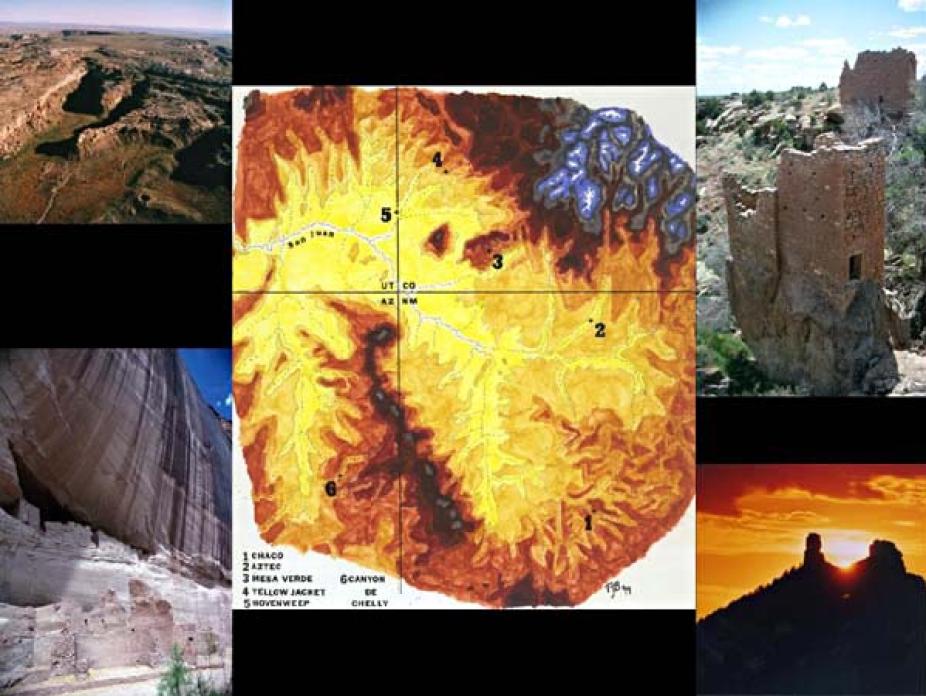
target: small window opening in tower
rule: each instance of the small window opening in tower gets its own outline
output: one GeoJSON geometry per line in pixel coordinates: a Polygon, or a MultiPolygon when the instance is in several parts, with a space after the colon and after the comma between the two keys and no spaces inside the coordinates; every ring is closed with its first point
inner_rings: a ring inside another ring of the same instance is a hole
{"type": "Polygon", "coordinates": [[[862,254],[855,254],[849,257],[849,280],[857,280],[861,278],[862,266],[862,254]]]}

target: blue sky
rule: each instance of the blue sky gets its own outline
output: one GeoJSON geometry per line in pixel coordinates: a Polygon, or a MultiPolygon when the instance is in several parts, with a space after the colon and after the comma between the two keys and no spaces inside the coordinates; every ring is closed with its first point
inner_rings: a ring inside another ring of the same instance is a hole
{"type": "Polygon", "coordinates": [[[183,29],[231,30],[231,0],[0,0],[0,22],[49,22],[57,24],[94,24],[99,25],[183,29]]]}
{"type": "Polygon", "coordinates": [[[837,85],[844,60],[854,64],[856,54],[864,50],[887,50],[899,46],[917,53],[917,75],[921,77],[926,59],[926,0],[710,0],[697,0],[698,91],[700,95],[714,95],[757,90],[784,90],[796,85],[817,87],[822,81],[833,87],[837,85]]]}
{"type": "Polygon", "coordinates": [[[180,354],[204,398],[225,418],[231,419],[231,349],[180,349],[180,354]]]}

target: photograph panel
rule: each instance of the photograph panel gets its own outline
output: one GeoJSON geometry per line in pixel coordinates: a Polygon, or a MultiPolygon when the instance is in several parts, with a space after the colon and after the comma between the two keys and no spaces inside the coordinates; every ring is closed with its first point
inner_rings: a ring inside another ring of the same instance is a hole
{"type": "Polygon", "coordinates": [[[844,4],[826,2],[787,12],[769,2],[750,4],[704,0],[698,2],[698,105],[697,110],[699,394],[707,395],[926,395],[926,250],[922,134],[926,120],[926,88],[921,77],[924,54],[916,12],[892,1],[844,4]]]}
{"type": "Polygon", "coordinates": [[[79,0],[65,4],[41,0],[0,7],[0,198],[0,223],[226,223],[230,221],[231,184],[231,0],[153,1],[79,0]]]}
{"type": "Polygon", "coordinates": [[[226,349],[3,349],[0,353],[0,565],[0,682],[4,693],[151,693],[180,673],[225,694],[231,673],[231,432],[230,351],[226,349]]]}

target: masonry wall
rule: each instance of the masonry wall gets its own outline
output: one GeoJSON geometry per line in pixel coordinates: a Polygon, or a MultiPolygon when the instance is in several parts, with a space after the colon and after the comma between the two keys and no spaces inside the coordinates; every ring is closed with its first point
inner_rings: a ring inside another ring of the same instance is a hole
{"type": "Polygon", "coordinates": [[[884,203],[884,157],[879,141],[873,140],[854,147],[841,144],[838,139],[819,136],[812,154],[785,150],[779,162],[778,189],[745,190],[730,174],[723,179],[730,243],[726,274],[730,305],[742,335],[762,369],[774,381],[805,386],[816,395],[885,394],[899,381],[881,283],[885,226],[884,203]],[[850,260],[857,255],[860,262],[855,279],[850,282],[850,260]]]}
{"type": "Polygon", "coordinates": [[[872,144],[861,151],[845,152],[844,198],[846,254],[862,254],[861,277],[874,280],[881,284],[883,279],[884,261],[884,244],[886,228],[885,197],[885,159],[879,151],[880,146],[872,144]]]}
{"type": "Polygon", "coordinates": [[[779,227],[778,231],[782,260],[782,273],[786,275],[808,274],[828,279],[837,279],[843,277],[846,255],[842,223],[844,210],[844,197],[843,168],[838,157],[828,150],[805,153],[787,149],[781,155],[778,172],[779,227]]]}
{"type": "Polygon", "coordinates": [[[871,279],[880,283],[883,275],[883,246],[885,231],[884,204],[884,161],[877,144],[872,142],[855,147],[839,145],[805,153],[789,150],[782,153],[778,175],[778,232],[783,274],[810,274],[829,284],[838,286],[850,280],[850,257],[860,255],[860,279],[871,279]]]}
{"type": "Polygon", "coordinates": [[[857,55],[854,68],[849,68],[848,61],[844,65],[839,86],[841,103],[845,105],[860,102],[873,106],[880,105],[885,112],[903,112],[909,109],[912,96],[911,86],[916,76],[916,59],[913,53],[900,48],[889,51],[866,51],[857,55]]]}
{"type": "Polygon", "coordinates": [[[739,185],[734,176],[726,175],[723,180],[729,225],[730,251],[733,258],[743,260],[745,265],[762,276],[777,277],[779,273],[778,244],[778,197],[775,189],[750,190],[739,185]]]}

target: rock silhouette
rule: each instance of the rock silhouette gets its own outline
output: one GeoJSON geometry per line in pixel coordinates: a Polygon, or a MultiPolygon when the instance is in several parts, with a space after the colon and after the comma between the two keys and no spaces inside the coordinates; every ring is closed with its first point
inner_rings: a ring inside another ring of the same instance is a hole
{"type": "Polygon", "coordinates": [[[820,536],[812,532],[807,538],[803,564],[699,621],[697,631],[698,694],[926,694],[926,583],[922,577],[906,572],[902,554],[892,541],[876,540],[869,546],[869,556],[844,570],[826,561],[820,536]]]}

